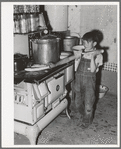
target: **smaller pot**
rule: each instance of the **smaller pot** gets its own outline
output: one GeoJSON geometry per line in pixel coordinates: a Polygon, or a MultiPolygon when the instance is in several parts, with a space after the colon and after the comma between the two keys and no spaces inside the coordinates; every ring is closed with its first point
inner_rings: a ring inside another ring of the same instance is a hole
{"type": "Polygon", "coordinates": [[[14,54],[14,72],[20,71],[25,69],[23,68],[27,68],[26,67],[28,63],[28,59],[27,55],[23,55],[18,53],[16,54],[14,54]]]}
{"type": "Polygon", "coordinates": [[[78,37],[74,36],[66,36],[63,40],[63,50],[66,51],[72,51],[72,47],[79,44],[80,39],[78,37]]]}

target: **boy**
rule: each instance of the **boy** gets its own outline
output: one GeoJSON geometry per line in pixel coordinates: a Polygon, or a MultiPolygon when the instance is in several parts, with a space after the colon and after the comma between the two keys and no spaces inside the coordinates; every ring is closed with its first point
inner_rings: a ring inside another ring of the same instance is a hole
{"type": "Polygon", "coordinates": [[[93,117],[93,107],[95,100],[95,92],[96,86],[95,88],[96,82],[96,73],[98,72],[99,68],[103,63],[103,58],[101,53],[105,52],[103,51],[105,50],[96,50],[96,45],[100,44],[99,43],[98,35],[96,35],[92,32],[89,32],[85,34],[84,35],[82,38],[82,43],[85,49],[84,48],[84,52],[81,53],[81,59],[78,67],[76,72],[74,84],[75,98],[75,103],[77,112],[79,112],[80,116],[81,123],[81,128],[86,128],[92,123],[93,117]]]}

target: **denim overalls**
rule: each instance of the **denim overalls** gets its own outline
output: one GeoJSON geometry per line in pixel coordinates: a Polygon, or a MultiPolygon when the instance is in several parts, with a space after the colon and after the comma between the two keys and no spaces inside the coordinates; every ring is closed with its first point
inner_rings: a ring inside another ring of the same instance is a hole
{"type": "Polygon", "coordinates": [[[79,65],[77,69],[73,88],[75,93],[75,102],[76,108],[79,113],[84,116],[83,119],[85,121],[90,124],[92,119],[93,110],[93,106],[95,101],[95,91],[96,79],[96,75],[95,71],[93,74],[90,70],[90,64],[91,60],[90,59],[86,59],[82,57],[80,61],[79,65]]]}

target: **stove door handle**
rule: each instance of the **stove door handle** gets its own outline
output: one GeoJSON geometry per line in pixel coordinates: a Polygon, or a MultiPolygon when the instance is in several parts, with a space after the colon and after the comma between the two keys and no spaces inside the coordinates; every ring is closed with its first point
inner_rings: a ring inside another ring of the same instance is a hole
{"type": "Polygon", "coordinates": [[[53,77],[56,79],[57,79],[65,75],[63,74],[65,73],[62,73],[56,76],[53,77]]]}

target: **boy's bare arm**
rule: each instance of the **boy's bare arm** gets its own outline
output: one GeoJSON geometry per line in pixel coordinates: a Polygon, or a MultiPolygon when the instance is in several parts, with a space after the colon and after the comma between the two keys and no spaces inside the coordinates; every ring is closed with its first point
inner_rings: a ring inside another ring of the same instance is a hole
{"type": "Polygon", "coordinates": [[[69,62],[75,59],[75,56],[73,55],[68,57],[67,57],[61,60],[55,64],[56,66],[64,64],[69,62]]]}
{"type": "Polygon", "coordinates": [[[52,68],[60,65],[65,64],[73,60],[75,60],[75,55],[73,55],[68,57],[67,57],[59,61],[55,64],[51,63],[49,64],[50,68],[52,68]]]}
{"type": "Polygon", "coordinates": [[[98,67],[98,64],[95,63],[95,60],[96,56],[104,52],[104,50],[97,50],[92,54],[90,66],[91,70],[91,72],[95,72],[98,67]]]}

